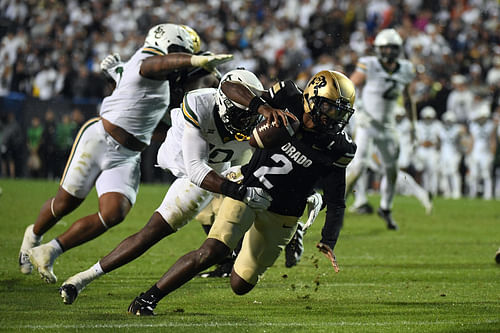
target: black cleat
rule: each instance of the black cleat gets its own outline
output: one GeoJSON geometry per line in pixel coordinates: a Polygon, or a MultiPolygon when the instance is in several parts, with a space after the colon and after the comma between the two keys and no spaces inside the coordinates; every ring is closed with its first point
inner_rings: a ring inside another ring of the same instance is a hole
{"type": "Polygon", "coordinates": [[[289,268],[295,266],[300,260],[302,256],[304,251],[303,242],[303,237],[304,233],[303,228],[303,224],[299,221],[295,234],[285,248],[285,266],[289,268]]]}
{"type": "Polygon", "coordinates": [[[381,208],[379,208],[378,211],[378,215],[385,220],[387,224],[387,228],[391,230],[398,230],[399,228],[395,221],[393,220],[392,215],[390,210],[385,210],[381,208]]]}
{"type": "Polygon", "coordinates": [[[128,309],[128,313],[131,314],[138,316],[155,316],[154,310],[157,304],[153,302],[149,302],[141,297],[145,294],[141,292],[140,296],[136,297],[129,306],[128,309]]]}
{"type": "Polygon", "coordinates": [[[68,305],[72,304],[76,299],[78,295],[78,291],[76,287],[72,284],[66,284],[59,288],[59,292],[62,298],[63,298],[63,302],[68,305]]]}
{"type": "Polygon", "coordinates": [[[370,203],[366,203],[356,207],[351,207],[349,208],[349,212],[354,213],[360,215],[369,215],[374,213],[374,210],[370,203]]]}
{"type": "Polygon", "coordinates": [[[215,270],[207,272],[200,273],[198,276],[204,278],[223,278],[230,277],[231,273],[234,263],[234,259],[232,259],[220,264],[218,264],[215,270]]]}

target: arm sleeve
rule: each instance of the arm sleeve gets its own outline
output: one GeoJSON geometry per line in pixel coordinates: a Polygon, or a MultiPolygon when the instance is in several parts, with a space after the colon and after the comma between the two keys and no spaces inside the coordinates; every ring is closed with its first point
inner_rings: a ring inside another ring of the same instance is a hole
{"type": "Polygon", "coordinates": [[[198,186],[200,186],[203,180],[210,171],[213,170],[208,164],[209,147],[206,141],[201,135],[201,131],[186,120],[183,134],[182,145],[183,157],[188,176],[191,182],[198,186]]]}
{"type": "Polygon", "coordinates": [[[325,222],[321,234],[321,242],[329,246],[333,250],[335,246],[341,230],[343,223],[345,207],[345,180],[346,168],[334,168],[332,172],[327,177],[324,182],[324,194],[323,198],[327,208],[325,222]]]}

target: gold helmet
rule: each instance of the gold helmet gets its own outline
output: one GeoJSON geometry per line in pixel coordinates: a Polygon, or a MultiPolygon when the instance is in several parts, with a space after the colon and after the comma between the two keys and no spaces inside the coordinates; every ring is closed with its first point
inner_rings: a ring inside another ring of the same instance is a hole
{"type": "Polygon", "coordinates": [[[348,122],[354,112],[355,91],[355,87],[351,80],[341,73],[336,71],[325,70],[319,72],[312,77],[307,84],[303,94],[304,111],[310,114],[317,130],[333,133],[337,133],[341,132],[348,122]]]}
{"type": "Polygon", "coordinates": [[[197,32],[192,28],[186,25],[181,25],[189,34],[191,37],[193,44],[193,53],[196,54],[201,51],[201,40],[197,32]]]}

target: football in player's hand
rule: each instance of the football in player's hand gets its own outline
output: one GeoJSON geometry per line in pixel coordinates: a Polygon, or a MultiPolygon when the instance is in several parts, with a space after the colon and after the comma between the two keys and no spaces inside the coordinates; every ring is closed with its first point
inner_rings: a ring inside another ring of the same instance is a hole
{"type": "Polygon", "coordinates": [[[288,123],[285,127],[281,122],[281,118],[279,127],[267,124],[267,120],[263,121],[256,126],[252,132],[249,143],[252,147],[259,148],[266,148],[270,149],[278,147],[290,140],[290,139],[296,132],[300,126],[300,122],[294,118],[288,117],[288,123]]]}

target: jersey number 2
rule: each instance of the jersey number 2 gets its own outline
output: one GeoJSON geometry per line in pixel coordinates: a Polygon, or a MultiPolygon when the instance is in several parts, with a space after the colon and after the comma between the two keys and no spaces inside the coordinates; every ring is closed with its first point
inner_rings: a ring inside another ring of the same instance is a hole
{"type": "Polygon", "coordinates": [[[397,86],[397,81],[392,79],[387,78],[384,80],[390,84],[388,88],[384,91],[383,95],[382,95],[384,99],[391,100],[393,100],[397,98],[399,94],[398,95],[397,86]]]}
{"type": "Polygon", "coordinates": [[[271,156],[272,160],[277,163],[283,163],[279,166],[270,167],[266,166],[263,166],[257,169],[253,174],[267,189],[271,189],[274,185],[266,178],[266,175],[282,175],[290,173],[293,169],[293,165],[284,155],[280,154],[275,154],[271,156]]]}

